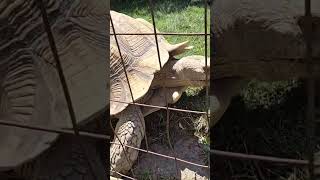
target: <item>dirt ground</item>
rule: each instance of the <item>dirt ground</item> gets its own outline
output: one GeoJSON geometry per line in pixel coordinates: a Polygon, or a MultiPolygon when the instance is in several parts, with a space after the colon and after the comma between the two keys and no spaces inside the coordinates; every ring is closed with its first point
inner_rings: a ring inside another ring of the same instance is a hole
{"type": "MultiPolygon", "coordinates": [[[[202,165],[206,165],[207,155],[203,149],[203,145],[198,142],[198,138],[187,130],[182,128],[180,123],[180,127],[178,121],[171,121],[170,132],[173,147],[174,147],[174,153],[170,147],[166,138],[165,127],[162,126],[161,123],[153,123],[157,120],[155,116],[152,120],[146,120],[147,124],[148,132],[149,150],[158,153],[166,155],[173,156],[175,152],[177,158],[178,158],[195,163],[202,165]]],[[[180,179],[187,180],[191,179],[204,180],[209,179],[209,174],[210,172],[208,168],[199,167],[181,162],[170,159],[146,153],[140,153],[137,163],[134,166],[134,173],[141,179],[180,179]]],[[[145,144],[145,140],[142,143],[143,148],[146,149],[145,144]]]]}

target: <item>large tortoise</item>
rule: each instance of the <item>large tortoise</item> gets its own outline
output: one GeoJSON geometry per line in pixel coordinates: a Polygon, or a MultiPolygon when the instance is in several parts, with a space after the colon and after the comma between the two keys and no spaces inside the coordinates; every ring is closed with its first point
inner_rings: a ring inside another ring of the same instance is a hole
{"type": "MultiPolygon", "coordinates": [[[[305,39],[309,34],[305,28],[308,23],[308,19],[304,19],[305,11],[305,1],[270,0],[266,1],[246,0],[237,1],[231,0],[214,0],[212,3],[211,15],[212,19],[211,30],[214,35],[214,41],[217,48],[212,68],[215,69],[211,76],[215,78],[213,81],[214,88],[217,86],[216,79],[228,78],[230,84],[242,84],[244,87],[248,81],[245,80],[256,79],[266,81],[272,81],[307,78],[309,73],[308,62],[305,58],[306,54],[306,43],[305,39]]],[[[313,69],[313,74],[318,80],[320,77],[320,1],[316,0],[311,0],[312,26],[313,33],[312,40],[312,51],[313,61],[311,65],[313,69]]],[[[238,91],[234,91],[228,96],[230,97],[239,93],[240,87],[238,91]]],[[[315,162],[319,160],[319,152],[315,156],[315,162]]],[[[316,167],[317,175],[320,171],[316,167]]],[[[318,96],[320,92],[316,92],[318,96]]]]}
{"type": "MultiPolygon", "coordinates": [[[[240,93],[241,88],[245,86],[252,79],[256,79],[264,81],[275,81],[292,79],[307,78],[309,75],[309,68],[306,58],[306,43],[305,38],[308,34],[305,27],[307,20],[303,18],[305,9],[304,1],[297,1],[275,0],[265,1],[245,0],[241,1],[225,0],[217,0],[212,1],[211,16],[215,18],[211,22],[211,32],[214,33],[214,41],[216,49],[215,60],[213,62],[211,74],[213,86],[213,92],[218,98],[223,105],[219,107],[219,118],[227,108],[230,103],[232,97],[240,93]]],[[[312,54],[314,61],[312,62],[313,74],[316,78],[320,78],[320,1],[316,1],[311,2],[312,8],[311,8],[313,19],[312,25],[313,35],[312,40],[313,50],[312,54]]]]}
{"type": "MultiPolygon", "coordinates": [[[[161,60],[162,69],[160,69],[156,44],[154,35],[116,35],[118,40],[126,71],[125,72],[121,63],[121,57],[117,46],[115,37],[111,36],[110,43],[111,60],[110,58],[111,78],[110,115],[119,119],[115,129],[114,143],[111,145],[110,158],[112,174],[116,176],[115,172],[124,173],[128,172],[136,159],[138,154],[137,150],[120,145],[122,144],[135,147],[139,147],[145,135],[145,129],[144,116],[158,110],[157,108],[144,107],[128,104],[134,102],[160,106],[166,106],[166,101],[170,104],[175,103],[181,96],[184,90],[189,86],[205,86],[205,73],[209,71],[205,67],[205,58],[202,56],[187,56],[179,60],[174,57],[191,48],[185,42],[173,45],[168,43],[162,35],[158,35],[159,48],[159,52],[161,60]],[[133,95],[132,99],[126,75],[126,72],[133,95]],[[167,88],[162,88],[164,83],[167,88]]],[[[150,23],[142,19],[135,19],[124,14],[113,11],[111,11],[111,17],[114,25],[115,33],[153,33],[153,27],[150,23]]],[[[114,33],[112,27],[110,27],[111,33],[114,33]]]]}
{"type": "MultiPolygon", "coordinates": [[[[0,120],[23,123],[30,125],[61,128],[72,128],[68,109],[51,50],[38,5],[39,0],[21,0],[17,1],[1,0],[0,6],[0,120]]],[[[57,48],[73,104],[78,125],[89,123],[89,119],[94,119],[94,115],[106,110],[107,104],[106,99],[107,59],[106,50],[109,44],[107,35],[108,23],[108,12],[109,8],[107,2],[98,0],[43,0],[57,48]]],[[[100,154],[104,149],[98,147],[99,143],[90,139],[80,139],[67,136],[61,136],[60,140],[56,141],[58,134],[0,125],[0,171],[15,172],[27,179],[32,179],[32,175],[39,179],[50,179],[54,180],[63,179],[106,179],[105,162],[100,154]],[[85,154],[89,154],[90,160],[86,158],[85,154]],[[89,168],[90,161],[94,169],[89,168]]]]}
{"type": "MultiPolygon", "coordinates": [[[[211,27],[211,31],[215,34],[214,44],[216,42],[217,52],[213,66],[214,70],[210,76],[216,100],[211,101],[212,104],[218,103],[215,107],[214,120],[218,120],[227,108],[233,96],[239,93],[241,89],[249,80],[254,78],[262,80],[284,80],[294,78],[304,78],[308,76],[308,69],[306,61],[304,59],[306,45],[304,39],[306,32],[303,26],[307,21],[301,17],[304,15],[304,1],[298,1],[291,2],[284,0],[259,1],[251,0],[237,1],[227,0],[217,0],[212,2],[212,16],[214,16],[211,27]]],[[[125,128],[128,126],[136,127],[137,124],[143,130],[143,120],[141,125],[138,120],[132,123],[132,119],[143,119],[145,107],[136,109],[131,105],[118,105],[123,108],[126,107],[118,116],[120,117],[116,130],[121,138],[128,134],[128,140],[124,144],[130,144],[134,146],[138,146],[143,136],[143,131],[138,131],[134,144],[130,142],[131,134],[136,133],[135,128],[125,128]]],[[[314,32],[313,41],[313,56],[317,61],[320,56],[320,38],[319,34],[320,26],[320,1],[312,1],[313,27],[314,32]]],[[[111,162],[117,171],[127,171],[132,164],[128,164],[122,167],[119,166],[126,161],[123,156],[120,146],[114,144],[111,153],[111,162]]],[[[143,85],[144,91],[134,94],[135,101],[140,99],[148,91],[147,96],[150,91],[159,93],[162,89],[154,88],[153,84],[162,84],[156,82],[164,82],[165,78],[156,75],[162,72],[168,72],[164,68],[153,77],[153,72],[149,77],[153,78],[151,85],[143,85]]],[[[169,55],[169,59],[163,58],[168,56],[166,50],[164,50],[159,54],[163,54],[161,60],[167,63],[164,66],[168,68],[171,75],[175,73],[173,62],[183,62],[182,59],[177,61],[169,55]]],[[[316,77],[320,77],[320,63],[316,61],[313,65],[316,77]]],[[[132,149],[129,153],[130,160],[134,160],[137,156],[132,149]]],[[[139,101],[146,103],[150,103],[148,97],[139,101]]],[[[158,100],[151,102],[165,104],[159,97],[158,100]]],[[[130,95],[123,94],[130,103],[130,95]]],[[[160,96],[157,93],[150,98],[152,99],[160,96]]],[[[166,96],[171,98],[174,93],[171,92],[166,96]]],[[[157,60],[153,60],[156,66],[157,67],[157,60]]],[[[139,24],[138,20],[131,20],[139,24]]],[[[168,89],[177,87],[173,85],[168,89]]],[[[147,27],[149,23],[144,23],[147,27]]],[[[185,83],[180,87],[185,87],[185,83]]],[[[150,48],[155,47],[152,44],[150,48]]],[[[128,51],[123,50],[125,54],[128,51]]],[[[165,49],[164,45],[161,49],[165,49]]],[[[114,52],[117,53],[115,48],[114,52]]]]}

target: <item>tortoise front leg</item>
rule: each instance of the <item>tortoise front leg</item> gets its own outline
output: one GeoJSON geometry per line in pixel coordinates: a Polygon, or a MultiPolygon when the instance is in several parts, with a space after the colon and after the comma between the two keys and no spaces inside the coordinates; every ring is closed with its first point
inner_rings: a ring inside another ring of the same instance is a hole
{"type": "MultiPolygon", "coordinates": [[[[119,172],[124,174],[128,172],[131,168],[138,156],[138,151],[134,149],[124,146],[120,144],[131,146],[139,148],[145,134],[145,124],[143,115],[139,106],[129,105],[122,113],[121,111],[120,117],[115,129],[115,136],[113,142],[115,143],[111,145],[110,153],[110,157],[111,169],[114,171],[119,172]]],[[[111,175],[116,176],[116,173],[111,172],[111,175]]]]}

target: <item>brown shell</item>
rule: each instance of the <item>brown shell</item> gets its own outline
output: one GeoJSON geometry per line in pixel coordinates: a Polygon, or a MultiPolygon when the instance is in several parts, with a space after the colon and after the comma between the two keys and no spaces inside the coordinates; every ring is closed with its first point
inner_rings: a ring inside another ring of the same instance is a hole
{"type": "MultiPolygon", "coordinates": [[[[111,89],[110,100],[111,98],[110,107],[110,114],[113,115],[117,114],[127,107],[127,103],[131,103],[132,99],[137,100],[144,96],[148,91],[154,77],[154,73],[160,70],[160,68],[155,38],[153,35],[117,35],[117,38],[119,45],[125,68],[124,70],[119,51],[114,36],[110,36],[110,77],[111,89]],[[125,70],[129,80],[130,88],[126,77],[125,70]],[[133,98],[131,96],[130,90],[132,90],[133,98]],[[128,102],[126,103],[120,103],[122,102],[128,102]]],[[[151,33],[154,31],[140,21],[123,14],[111,11],[111,16],[116,33],[151,33]]],[[[169,52],[164,44],[167,44],[163,36],[158,35],[159,49],[162,66],[169,60],[169,52]]],[[[110,31],[114,34],[113,29],[110,21],[110,31]]]]}

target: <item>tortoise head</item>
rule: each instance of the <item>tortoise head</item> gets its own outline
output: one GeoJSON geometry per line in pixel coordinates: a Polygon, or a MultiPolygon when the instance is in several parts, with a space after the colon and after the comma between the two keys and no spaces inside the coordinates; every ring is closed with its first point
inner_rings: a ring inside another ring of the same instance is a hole
{"type": "Polygon", "coordinates": [[[207,66],[206,63],[206,59],[204,56],[195,55],[191,56],[187,56],[180,59],[173,59],[167,62],[167,63],[155,76],[152,86],[162,86],[163,83],[167,87],[171,87],[194,86],[207,86],[206,79],[210,81],[210,58],[207,58],[207,66]]]}

